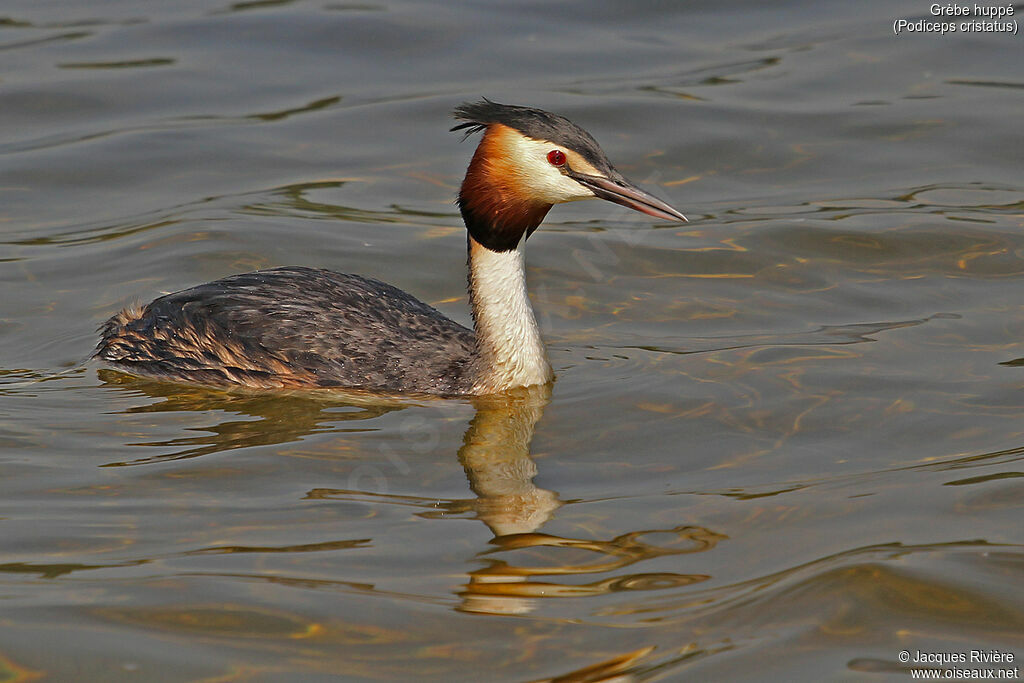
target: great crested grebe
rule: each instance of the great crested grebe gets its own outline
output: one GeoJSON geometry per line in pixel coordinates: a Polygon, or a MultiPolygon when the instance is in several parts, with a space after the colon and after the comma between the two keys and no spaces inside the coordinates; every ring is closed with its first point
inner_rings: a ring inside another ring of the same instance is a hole
{"type": "Polygon", "coordinates": [[[664,220],[686,221],[681,212],[637,187],[615,170],[590,134],[564,117],[533,108],[500,104],[485,100],[456,107],[454,117],[463,122],[450,129],[484,133],[469,165],[457,202],[468,231],[469,293],[475,332],[453,321],[407,293],[375,279],[306,267],[290,266],[235,275],[158,298],[144,308],[128,307],[103,323],[96,357],[132,374],[167,380],[258,388],[346,388],[376,392],[445,395],[483,395],[552,381],[553,375],[526,290],[523,246],[554,204],[592,198],[604,199],[664,220]]]}

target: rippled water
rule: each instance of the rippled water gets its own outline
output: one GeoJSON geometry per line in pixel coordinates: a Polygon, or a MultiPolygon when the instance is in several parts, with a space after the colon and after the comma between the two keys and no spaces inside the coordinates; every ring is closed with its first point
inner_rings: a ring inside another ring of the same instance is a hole
{"type": "Polygon", "coordinates": [[[1004,34],[892,35],[893,19],[928,16],[927,2],[646,3],[204,2],[10,0],[0,11],[0,518],[0,681],[655,680],[907,680],[898,652],[996,650],[1024,657],[1021,528],[1024,380],[1023,38],[1004,34]],[[139,380],[86,362],[98,324],[121,306],[234,272],[292,263],[382,277],[466,322],[463,227],[451,202],[473,145],[447,132],[453,105],[482,96],[558,110],[592,131],[621,171],[670,200],[693,219],[681,227],[592,201],[556,208],[531,242],[529,282],[558,377],[552,389],[473,401],[357,401],[329,395],[236,394],[139,380]]]}

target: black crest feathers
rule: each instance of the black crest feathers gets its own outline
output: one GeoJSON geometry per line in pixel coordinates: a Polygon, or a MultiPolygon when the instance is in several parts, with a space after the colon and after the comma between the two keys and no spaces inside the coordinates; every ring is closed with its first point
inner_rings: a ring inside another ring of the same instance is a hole
{"type": "Polygon", "coordinates": [[[501,104],[484,98],[480,101],[460,104],[453,112],[454,118],[464,122],[451,127],[451,131],[465,130],[464,139],[477,132],[483,131],[492,124],[501,124],[516,130],[525,136],[537,140],[546,140],[577,152],[597,169],[607,172],[611,170],[611,166],[597,142],[589,133],[566,118],[543,110],[522,106],[501,104]]]}

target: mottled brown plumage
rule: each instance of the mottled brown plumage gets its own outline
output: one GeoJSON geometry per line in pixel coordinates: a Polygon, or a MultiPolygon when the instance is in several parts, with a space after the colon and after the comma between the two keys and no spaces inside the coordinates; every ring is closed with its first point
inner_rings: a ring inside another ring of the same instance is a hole
{"type": "Polygon", "coordinates": [[[386,392],[410,392],[444,395],[465,394],[470,383],[465,373],[474,349],[474,332],[441,315],[438,311],[393,286],[370,278],[303,267],[285,267],[235,275],[156,299],[143,309],[128,308],[103,324],[97,356],[128,371],[145,376],[215,385],[236,384],[259,388],[291,388],[344,387],[386,392]]]}

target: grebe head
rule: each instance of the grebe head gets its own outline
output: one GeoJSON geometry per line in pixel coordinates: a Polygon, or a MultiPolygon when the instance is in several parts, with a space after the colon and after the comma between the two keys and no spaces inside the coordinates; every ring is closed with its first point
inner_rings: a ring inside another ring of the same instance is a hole
{"type": "Polygon", "coordinates": [[[496,103],[485,99],[476,103],[466,103],[455,109],[454,117],[465,122],[452,127],[452,131],[466,129],[466,136],[482,130],[484,135],[471,161],[459,194],[458,203],[470,234],[477,242],[494,251],[507,251],[515,248],[535,230],[553,204],[592,198],[604,199],[664,220],[687,221],[678,210],[636,186],[615,169],[592,136],[566,118],[538,109],[496,103]]]}

